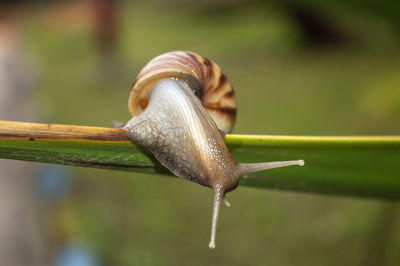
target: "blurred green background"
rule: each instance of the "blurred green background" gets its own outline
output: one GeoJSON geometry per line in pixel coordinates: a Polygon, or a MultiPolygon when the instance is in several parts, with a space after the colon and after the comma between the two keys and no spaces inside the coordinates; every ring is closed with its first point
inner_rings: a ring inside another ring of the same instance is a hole
{"type": "MultiPolygon", "coordinates": [[[[400,18],[394,12],[398,4],[389,2],[386,9],[372,1],[364,5],[354,1],[322,1],[317,4],[307,1],[202,2],[173,0],[147,2],[117,1],[116,43],[112,50],[99,49],[89,18],[87,1],[61,2],[57,4],[43,3],[26,7],[22,21],[23,48],[32,56],[30,62],[39,79],[32,96],[36,103],[40,122],[111,127],[113,120],[127,121],[130,117],[127,108],[129,90],[139,70],[154,56],[173,50],[190,50],[207,57],[218,63],[234,85],[238,104],[238,114],[234,134],[313,135],[400,135],[400,18]]],[[[59,239],[77,238],[89,248],[102,265],[400,265],[400,225],[398,204],[372,200],[324,196],[240,187],[228,196],[233,207],[221,209],[216,250],[208,250],[212,203],[212,191],[196,184],[175,178],[101,170],[64,167],[74,181],[73,189],[63,199],[56,211],[44,222],[59,239]]]]}

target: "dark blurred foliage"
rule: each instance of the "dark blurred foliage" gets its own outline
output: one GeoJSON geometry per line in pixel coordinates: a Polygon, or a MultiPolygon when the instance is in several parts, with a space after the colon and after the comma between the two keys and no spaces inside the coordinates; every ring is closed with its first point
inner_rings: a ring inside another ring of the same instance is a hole
{"type": "Polygon", "coordinates": [[[389,1],[369,0],[365,1],[357,0],[352,0],[348,1],[342,0],[324,0],[320,1],[300,0],[285,0],[281,1],[273,0],[253,0],[213,1],[209,0],[199,2],[195,1],[189,1],[174,0],[170,1],[159,1],[170,7],[172,2],[173,8],[194,9],[202,15],[209,17],[220,17],[225,15],[240,14],[241,10],[251,8],[263,9],[267,11],[272,9],[286,16],[296,24],[300,29],[303,39],[307,44],[319,47],[338,45],[346,41],[347,38],[351,38],[351,29],[345,29],[341,23],[341,14],[346,13],[355,16],[365,15],[377,18],[392,24],[398,29],[400,26],[400,16],[397,14],[400,9],[400,2],[393,0],[389,1]],[[191,4],[187,5],[188,1],[191,4]]]}

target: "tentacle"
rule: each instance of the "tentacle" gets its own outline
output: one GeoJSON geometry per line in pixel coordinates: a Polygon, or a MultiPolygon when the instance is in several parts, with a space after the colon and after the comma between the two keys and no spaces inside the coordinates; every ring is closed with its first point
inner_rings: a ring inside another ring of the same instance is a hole
{"type": "Polygon", "coordinates": [[[218,184],[214,187],[214,203],[212,219],[211,235],[211,239],[209,244],[209,248],[213,249],[215,248],[215,244],[217,225],[221,203],[224,198],[225,192],[225,191],[222,185],[218,184]]]}
{"type": "Polygon", "coordinates": [[[295,160],[293,161],[282,161],[270,162],[260,163],[242,164],[244,163],[239,164],[239,174],[240,176],[244,176],[250,173],[257,172],[263,170],[274,168],[278,168],[283,167],[296,165],[301,166],[305,165],[303,160],[295,160]]]}

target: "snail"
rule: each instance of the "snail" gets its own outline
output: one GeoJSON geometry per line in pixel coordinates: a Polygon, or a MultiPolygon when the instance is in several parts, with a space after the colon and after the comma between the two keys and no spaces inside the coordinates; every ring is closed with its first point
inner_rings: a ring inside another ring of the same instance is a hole
{"type": "Polygon", "coordinates": [[[295,165],[305,165],[303,160],[273,162],[248,164],[239,163],[232,157],[224,142],[224,135],[232,129],[236,115],[236,107],[234,91],[226,76],[216,64],[205,58],[192,52],[178,51],[166,53],[154,58],[140,71],[132,88],[128,103],[130,112],[133,118],[122,127],[126,132],[128,139],[139,145],[148,149],[162,165],[169,169],[175,175],[213,189],[214,193],[214,202],[212,218],[210,248],[215,248],[215,243],[217,224],[221,203],[230,204],[225,198],[225,194],[235,189],[238,185],[240,178],[250,173],[267,169],[295,165]]]}

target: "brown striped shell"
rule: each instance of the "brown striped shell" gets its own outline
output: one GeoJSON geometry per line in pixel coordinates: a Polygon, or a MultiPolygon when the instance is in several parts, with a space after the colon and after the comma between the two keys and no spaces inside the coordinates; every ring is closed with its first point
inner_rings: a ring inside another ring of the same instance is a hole
{"type": "Polygon", "coordinates": [[[230,132],[234,124],[236,116],[236,105],[234,92],[230,82],[227,79],[225,75],[217,64],[199,55],[192,52],[180,51],[173,51],[161,55],[154,58],[140,71],[133,85],[129,99],[128,105],[130,113],[134,117],[138,115],[147,107],[150,94],[153,87],[156,82],[162,79],[170,77],[174,77],[187,83],[196,95],[201,101],[204,107],[214,120],[220,130],[226,133],[230,132]]]}

